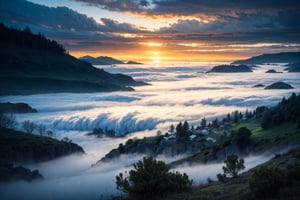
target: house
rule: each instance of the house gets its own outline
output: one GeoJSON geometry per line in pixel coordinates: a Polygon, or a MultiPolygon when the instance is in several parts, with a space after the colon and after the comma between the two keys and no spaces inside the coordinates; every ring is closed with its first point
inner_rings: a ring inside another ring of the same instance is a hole
{"type": "Polygon", "coordinates": [[[209,142],[215,143],[216,141],[214,138],[208,137],[207,136],[206,141],[209,142]]]}

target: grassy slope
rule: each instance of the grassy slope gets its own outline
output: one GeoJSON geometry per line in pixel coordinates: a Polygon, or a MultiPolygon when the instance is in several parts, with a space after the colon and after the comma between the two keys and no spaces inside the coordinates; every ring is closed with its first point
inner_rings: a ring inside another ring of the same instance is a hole
{"type": "MultiPolygon", "coordinates": [[[[256,155],[264,153],[265,154],[279,152],[290,147],[300,146],[300,129],[296,130],[296,123],[285,123],[278,126],[275,126],[267,130],[263,130],[260,126],[260,122],[255,119],[251,120],[246,122],[242,122],[237,124],[233,124],[232,128],[227,131],[231,132],[231,130],[237,130],[241,127],[245,126],[252,131],[251,142],[249,146],[249,150],[252,154],[256,154],[256,155]]],[[[193,155],[169,164],[173,167],[180,165],[186,162],[193,164],[203,163],[205,159],[205,152],[212,152],[212,147],[207,147],[202,149],[197,153],[193,154],[193,155]]],[[[223,130],[218,130],[214,129],[212,134],[215,138],[219,138],[223,134],[223,130]]],[[[221,161],[222,160],[217,159],[212,162],[221,161]]]]}

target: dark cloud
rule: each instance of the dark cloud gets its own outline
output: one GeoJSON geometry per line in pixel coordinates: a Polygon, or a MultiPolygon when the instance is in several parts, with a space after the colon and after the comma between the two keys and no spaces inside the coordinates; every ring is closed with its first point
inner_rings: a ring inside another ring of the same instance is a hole
{"type": "Polygon", "coordinates": [[[86,16],[66,7],[60,7],[52,8],[45,6],[36,4],[22,0],[14,0],[12,1],[0,1],[0,6],[1,20],[6,21],[12,21],[20,23],[25,23],[33,25],[55,29],[60,29],[86,31],[114,32],[139,32],[141,31],[132,24],[124,23],[119,23],[115,21],[105,18],[102,19],[103,25],[99,24],[92,18],[86,16]]]}
{"type": "Polygon", "coordinates": [[[9,21],[14,21],[47,27],[52,28],[83,30],[98,30],[99,26],[93,18],[90,18],[85,15],[76,12],[66,7],[62,7],[52,8],[36,4],[22,0],[15,0],[11,1],[0,1],[0,8],[1,16],[2,20],[9,21]]]}
{"type": "Polygon", "coordinates": [[[111,10],[125,12],[130,12],[138,14],[157,15],[165,15],[184,16],[188,16],[198,14],[213,14],[215,15],[224,14],[228,15],[234,12],[248,12],[252,13],[264,11],[267,12],[278,12],[284,10],[294,10],[300,8],[299,1],[297,0],[284,0],[286,1],[278,0],[252,0],[250,1],[234,0],[169,0],[74,0],[77,1],[84,2],[93,5],[99,6],[106,9],[111,10]]]}
{"type": "Polygon", "coordinates": [[[224,16],[218,20],[205,23],[202,21],[195,19],[189,19],[185,20],[181,19],[177,21],[178,22],[170,25],[171,26],[161,28],[159,32],[217,32],[240,31],[244,31],[266,29],[271,29],[294,28],[300,28],[300,13],[293,13],[281,12],[275,16],[271,16],[260,14],[247,14],[243,13],[238,16],[240,17],[224,16]]]}
{"type": "Polygon", "coordinates": [[[234,31],[256,29],[279,28],[300,28],[300,7],[299,0],[288,0],[284,1],[280,0],[253,0],[249,1],[233,0],[165,0],[82,0],[74,0],[77,1],[83,2],[109,10],[147,16],[148,17],[160,17],[158,16],[170,17],[174,16],[179,17],[192,17],[196,20],[186,20],[182,19],[176,24],[171,25],[171,27],[162,29],[163,32],[177,32],[181,31],[185,32],[192,31],[198,32],[207,31],[234,31]],[[200,21],[200,19],[208,21],[210,23],[204,23],[200,21]]]}
{"type": "Polygon", "coordinates": [[[137,28],[133,25],[128,23],[119,23],[118,21],[107,18],[101,18],[101,20],[103,24],[100,28],[106,32],[125,32],[134,33],[141,32],[141,30],[137,28]]]}

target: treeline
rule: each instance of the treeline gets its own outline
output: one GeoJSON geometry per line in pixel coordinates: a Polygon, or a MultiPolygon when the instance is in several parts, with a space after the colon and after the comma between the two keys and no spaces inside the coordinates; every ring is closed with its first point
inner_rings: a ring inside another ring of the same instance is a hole
{"type": "Polygon", "coordinates": [[[29,28],[30,27],[27,27],[23,30],[21,30],[13,28],[10,28],[6,27],[1,21],[0,26],[0,42],[6,44],[10,44],[17,45],[23,47],[35,49],[40,50],[45,50],[61,54],[66,54],[68,53],[64,47],[60,44],[59,45],[56,41],[47,39],[45,36],[40,33],[38,34],[33,34],[29,28]]]}
{"type": "Polygon", "coordinates": [[[299,128],[300,126],[300,94],[298,95],[297,96],[294,92],[288,99],[284,98],[275,107],[269,108],[263,106],[256,109],[256,115],[261,118],[261,127],[265,129],[267,129],[275,125],[279,125],[286,122],[293,122],[298,123],[299,128]]]}

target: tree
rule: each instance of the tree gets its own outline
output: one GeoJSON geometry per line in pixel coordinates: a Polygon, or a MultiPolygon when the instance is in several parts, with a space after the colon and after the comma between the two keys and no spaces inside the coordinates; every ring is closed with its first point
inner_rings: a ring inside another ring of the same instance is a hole
{"type": "Polygon", "coordinates": [[[7,128],[12,128],[14,127],[16,123],[16,119],[14,115],[10,114],[4,114],[0,113],[0,127],[7,128]]]}
{"type": "Polygon", "coordinates": [[[239,113],[240,112],[236,111],[235,110],[233,119],[234,123],[237,123],[239,120],[239,113]]]}
{"type": "Polygon", "coordinates": [[[232,131],[231,136],[232,140],[236,142],[237,142],[237,144],[240,150],[244,150],[248,145],[250,142],[250,138],[252,134],[251,130],[249,130],[249,129],[245,127],[242,127],[237,130],[239,131],[232,131]]]}
{"type": "Polygon", "coordinates": [[[202,129],[203,129],[207,126],[207,122],[205,118],[202,119],[200,124],[202,129]]]}
{"type": "Polygon", "coordinates": [[[35,123],[28,120],[27,120],[25,121],[24,121],[22,126],[25,131],[25,132],[30,133],[32,133],[36,127],[36,125],[34,124],[35,123]]]}
{"type": "Polygon", "coordinates": [[[238,172],[244,169],[245,168],[244,163],[244,159],[238,159],[238,156],[235,154],[229,154],[224,161],[225,165],[225,166],[222,167],[223,171],[225,175],[230,175],[232,177],[238,177],[238,172]]]}
{"type": "Polygon", "coordinates": [[[38,132],[39,132],[41,136],[45,135],[46,131],[46,126],[42,124],[38,125],[37,129],[38,127],[38,132]]]}
{"type": "Polygon", "coordinates": [[[280,169],[277,167],[273,167],[263,166],[255,170],[250,179],[249,183],[249,187],[253,194],[257,196],[264,196],[272,194],[276,194],[281,187],[284,186],[284,172],[280,169]]]}
{"type": "Polygon", "coordinates": [[[181,134],[182,132],[182,122],[180,122],[176,127],[176,134],[178,138],[181,134]]]}
{"type": "Polygon", "coordinates": [[[175,128],[173,124],[171,124],[169,132],[172,133],[174,132],[175,128]]]}
{"type": "Polygon", "coordinates": [[[116,181],[117,189],[127,193],[132,196],[136,196],[142,198],[148,198],[156,196],[162,196],[168,192],[181,191],[188,190],[191,186],[192,182],[185,173],[181,174],[178,172],[169,172],[169,167],[162,161],[158,161],[151,157],[145,157],[133,165],[134,169],[129,171],[129,176],[125,177],[122,172],[116,176],[116,181]]]}
{"type": "Polygon", "coordinates": [[[189,130],[189,125],[187,121],[184,121],[184,123],[182,127],[183,134],[186,135],[189,130]]]}

